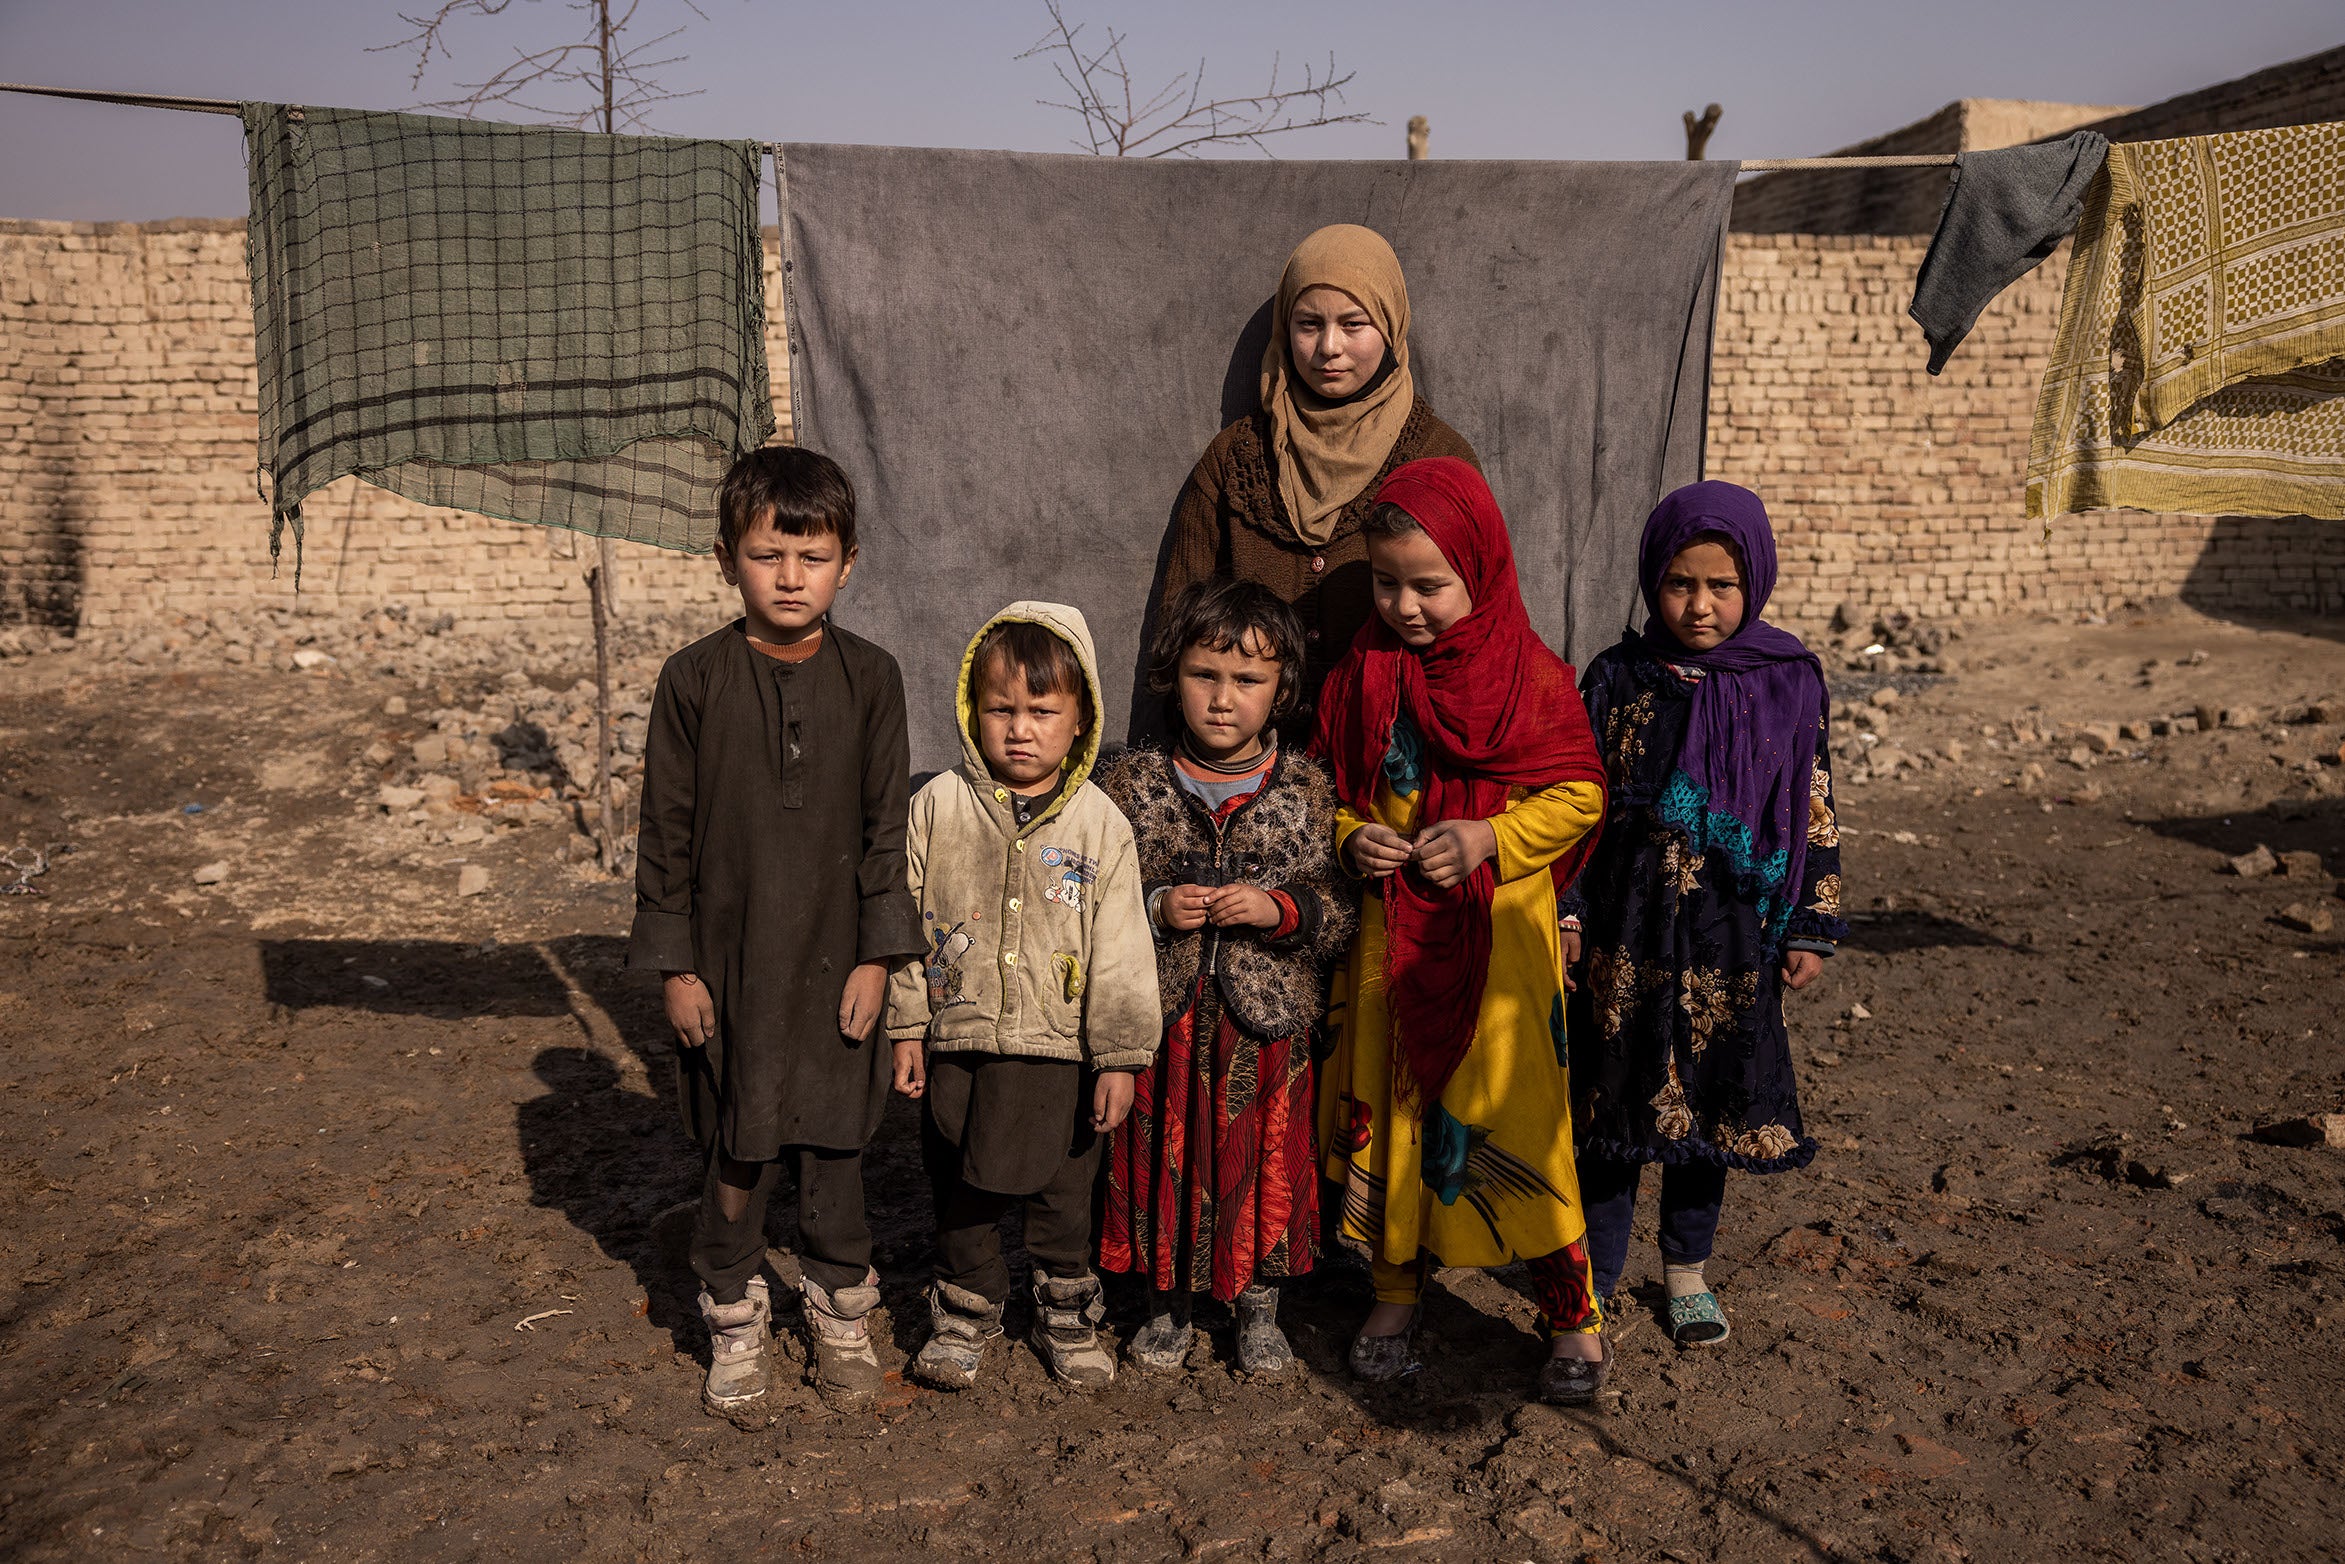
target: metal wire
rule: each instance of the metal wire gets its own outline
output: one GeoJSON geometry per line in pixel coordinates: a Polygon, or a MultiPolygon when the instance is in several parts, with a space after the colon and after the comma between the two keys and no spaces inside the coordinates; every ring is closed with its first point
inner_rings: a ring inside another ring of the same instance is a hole
{"type": "MultiPolygon", "coordinates": [[[[241,104],[230,100],[64,88],[0,82],[0,91],[142,107],[239,116],[241,104]]],[[[1948,167],[1955,162],[1955,153],[1931,154],[1740,160],[1740,171],[1748,173],[1831,170],[1948,167]]],[[[780,152],[781,143],[764,143],[768,152],[780,152]]]]}

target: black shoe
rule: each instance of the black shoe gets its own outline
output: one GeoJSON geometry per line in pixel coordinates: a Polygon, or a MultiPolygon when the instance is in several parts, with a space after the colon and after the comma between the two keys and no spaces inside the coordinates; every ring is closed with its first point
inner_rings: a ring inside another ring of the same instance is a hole
{"type": "Polygon", "coordinates": [[[1595,1362],[1572,1357],[1551,1356],[1541,1369],[1537,1385],[1538,1399],[1546,1404],[1561,1406],[1582,1406],[1591,1403],[1608,1379],[1613,1355],[1608,1336],[1597,1332],[1601,1355],[1595,1362]]]}

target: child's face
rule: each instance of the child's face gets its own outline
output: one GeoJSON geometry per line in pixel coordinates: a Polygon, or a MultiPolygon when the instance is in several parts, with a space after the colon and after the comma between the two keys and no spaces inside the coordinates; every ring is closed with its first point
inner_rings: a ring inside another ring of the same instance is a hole
{"type": "Polygon", "coordinates": [[[1681,644],[1694,651],[1708,651],[1733,635],[1741,625],[1745,609],[1739,566],[1731,550],[1716,541],[1698,541],[1675,555],[1665,569],[1658,594],[1659,614],[1666,628],[1681,644]]]}
{"type": "Polygon", "coordinates": [[[1024,672],[997,658],[981,671],[977,691],[978,745],[993,778],[1018,792],[1035,792],[1055,778],[1081,733],[1081,703],[1076,691],[1052,691],[1038,696],[1030,692],[1024,672]]]}
{"type": "Polygon", "coordinates": [[[1186,730],[1200,752],[1213,760],[1229,760],[1250,750],[1268,723],[1279,686],[1281,663],[1251,634],[1221,651],[1196,643],[1185,650],[1178,665],[1176,689],[1186,730]]]}
{"type": "Polygon", "coordinates": [[[844,549],[835,533],[791,535],[774,528],[770,508],[744,530],[735,549],[718,540],[715,551],[726,582],[740,589],[750,635],[770,643],[785,644],[800,639],[821,623],[853,569],[854,554],[844,549]]]}
{"type": "Polygon", "coordinates": [[[1382,365],[1387,343],[1366,308],[1340,289],[1323,286],[1308,289],[1298,297],[1288,316],[1290,359],[1307,386],[1322,398],[1337,400],[1360,391],[1382,365]]]}
{"type": "Polygon", "coordinates": [[[1381,619],[1409,647],[1422,649],[1469,614],[1474,604],[1465,585],[1430,536],[1419,529],[1393,537],[1377,536],[1368,543],[1373,602],[1381,619]]]}

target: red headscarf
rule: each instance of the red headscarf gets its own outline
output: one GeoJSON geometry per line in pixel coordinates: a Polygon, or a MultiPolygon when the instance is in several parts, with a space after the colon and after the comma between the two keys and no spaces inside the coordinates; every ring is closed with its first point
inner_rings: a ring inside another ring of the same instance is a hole
{"type": "MultiPolygon", "coordinates": [[[[1604,785],[1605,773],[1571,667],[1537,637],[1522,603],[1507,526],[1484,479],[1468,462],[1444,456],[1405,463],[1387,478],[1376,500],[1397,505],[1418,522],[1466,586],[1473,608],[1420,653],[1409,648],[1380,618],[1370,618],[1324,686],[1315,748],[1331,766],[1340,800],[1368,815],[1397,715],[1406,710],[1424,744],[1420,828],[1444,821],[1494,818],[1506,808],[1509,788],[1540,789],[1574,781],[1604,785]]],[[[1385,880],[1386,964],[1394,1052],[1404,1093],[1420,1104],[1436,1099],[1472,1043],[1490,956],[1495,862],[1485,862],[1457,887],[1436,890],[1410,865],[1385,880]]],[[[1551,867],[1559,889],[1575,877],[1596,840],[1592,831],[1551,867]]]]}

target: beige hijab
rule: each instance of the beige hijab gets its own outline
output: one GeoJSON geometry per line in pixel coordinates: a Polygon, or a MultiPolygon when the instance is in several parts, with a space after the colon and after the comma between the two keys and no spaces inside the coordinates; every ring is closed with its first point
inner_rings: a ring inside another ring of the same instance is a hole
{"type": "Polygon", "coordinates": [[[1389,243],[1372,229],[1341,223],[1322,228],[1305,239],[1289,257],[1278,289],[1271,340],[1264,355],[1260,386],[1281,497],[1296,542],[1321,548],[1332,538],[1338,513],[1375,479],[1394,446],[1415,402],[1407,345],[1409,309],[1403,272],[1389,243]],[[1323,286],[1338,288],[1362,305],[1383,335],[1394,358],[1395,370],[1368,395],[1341,404],[1326,401],[1300,382],[1289,358],[1289,311],[1304,291],[1323,286]]]}

